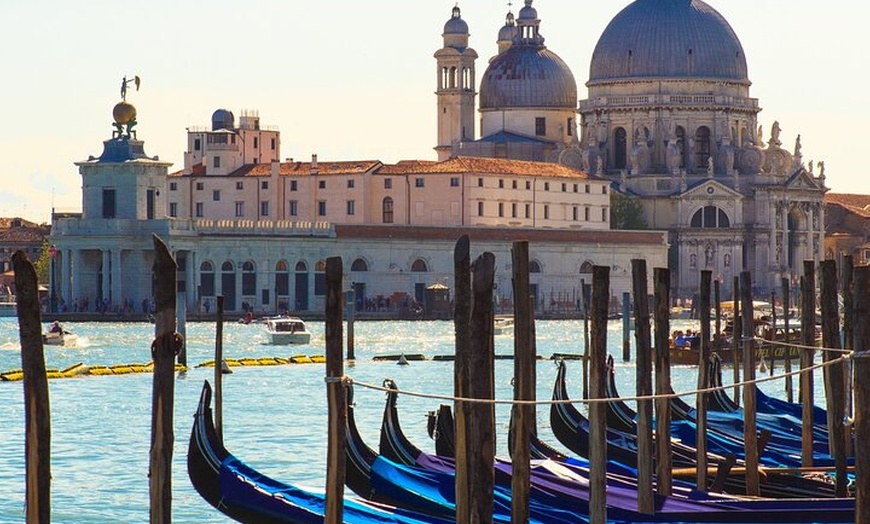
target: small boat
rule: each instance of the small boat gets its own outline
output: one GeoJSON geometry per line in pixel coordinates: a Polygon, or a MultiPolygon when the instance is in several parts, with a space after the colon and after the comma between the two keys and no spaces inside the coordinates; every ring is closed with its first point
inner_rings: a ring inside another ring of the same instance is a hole
{"type": "Polygon", "coordinates": [[[51,326],[47,332],[43,334],[43,344],[47,345],[62,346],[74,346],[77,342],[78,338],[77,335],[65,330],[63,326],[59,322],[55,321],[51,326]]]}
{"type": "Polygon", "coordinates": [[[17,315],[17,306],[14,297],[11,296],[0,301],[0,317],[13,317],[17,315]]]}
{"type": "Polygon", "coordinates": [[[268,339],[267,343],[274,345],[302,345],[310,343],[311,335],[303,320],[297,317],[273,317],[265,319],[265,328],[267,333],[268,339]]]}
{"type": "Polygon", "coordinates": [[[494,335],[505,335],[509,334],[513,332],[514,324],[514,316],[496,316],[494,319],[494,327],[493,331],[494,335]]]}

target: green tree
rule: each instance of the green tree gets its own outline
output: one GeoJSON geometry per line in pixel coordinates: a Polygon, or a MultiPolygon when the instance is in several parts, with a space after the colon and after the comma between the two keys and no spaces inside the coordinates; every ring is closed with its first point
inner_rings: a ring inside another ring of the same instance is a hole
{"type": "Polygon", "coordinates": [[[49,253],[50,245],[47,239],[44,239],[40,250],[40,255],[38,259],[33,262],[37,275],[39,284],[48,285],[49,281],[50,261],[50,257],[49,253]]]}
{"type": "Polygon", "coordinates": [[[642,205],[639,198],[626,195],[612,190],[610,199],[611,203],[610,210],[611,228],[621,230],[636,230],[647,229],[648,226],[644,218],[642,205]]]}

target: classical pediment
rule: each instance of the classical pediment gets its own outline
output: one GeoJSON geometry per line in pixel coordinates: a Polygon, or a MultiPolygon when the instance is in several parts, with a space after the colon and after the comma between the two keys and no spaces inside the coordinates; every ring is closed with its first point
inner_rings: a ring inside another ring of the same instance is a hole
{"type": "Polygon", "coordinates": [[[808,173],[805,169],[800,169],[786,181],[785,186],[789,189],[822,190],[822,188],[819,183],[817,183],[813,176],[808,173]]]}
{"type": "Polygon", "coordinates": [[[699,182],[689,187],[683,192],[677,194],[675,198],[682,200],[688,200],[703,199],[707,200],[716,199],[725,199],[732,200],[735,198],[743,198],[740,193],[714,179],[707,179],[699,182]]]}

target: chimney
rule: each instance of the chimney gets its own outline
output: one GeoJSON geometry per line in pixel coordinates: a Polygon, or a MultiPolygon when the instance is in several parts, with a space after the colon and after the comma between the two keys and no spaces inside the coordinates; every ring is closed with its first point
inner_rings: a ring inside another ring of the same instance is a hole
{"type": "Polygon", "coordinates": [[[311,165],[310,170],[311,168],[311,174],[317,174],[319,171],[318,165],[317,154],[315,153],[316,154],[312,154],[311,165]]]}

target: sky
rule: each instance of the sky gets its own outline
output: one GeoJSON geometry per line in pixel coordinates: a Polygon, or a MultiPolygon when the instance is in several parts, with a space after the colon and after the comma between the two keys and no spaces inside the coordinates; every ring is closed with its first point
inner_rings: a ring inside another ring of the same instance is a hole
{"type": "MultiPolygon", "coordinates": [[[[0,0],[0,93],[4,125],[0,126],[0,217],[20,216],[38,222],[50,222],[50,212],[81,210],[81,178],[74,163],[102,153],[102,141],[111,137],[112,108],[120,99],[121,79],[139,75],[141,90],[129,89],[127,100],[138,108],[138,138],[145,141],[145,153],[173,163],[170,171],[182,169],[187,127],[207,127],[215,109],[258,111],[262,125],[279,128],[282,135],[282,158],[333,160],[379,160],[389,163],[405,159],[436,159],[436,67],[433,55],[443,44],[441,33],[456,0],[324,0],[304,2],[289,0],[208,0],[127,2],[102,0],[0,0]]],[[[804,160],[825,160],[828,187],[839,193],[870,193],[864,161],[857,163],[868,145],[860,126],[870,121],[866,65],[870,42],[866,35],[870,6],[867,2],[798,0],[708,0],[732,25],[747,54],[752,95],[764,109],[758,117],[767,139],[774,120],[780,122],[782,144],[790,150],[800,133],[804,160]]],[[[535,0],[546,45],[569,65],[577,79],[580,99],[585,99],[590,59],[596,43],[608,23],[629,1],[535,0]]],[[[504,23],[509,3],[499,0],[459,0],[462,16],[470,28],[470,44],[478,53],[478,82],[496,48],[497,31],[504,23]]],[[[512,12],[522,7],[522,0],[516,0],[512,12]]]]}

